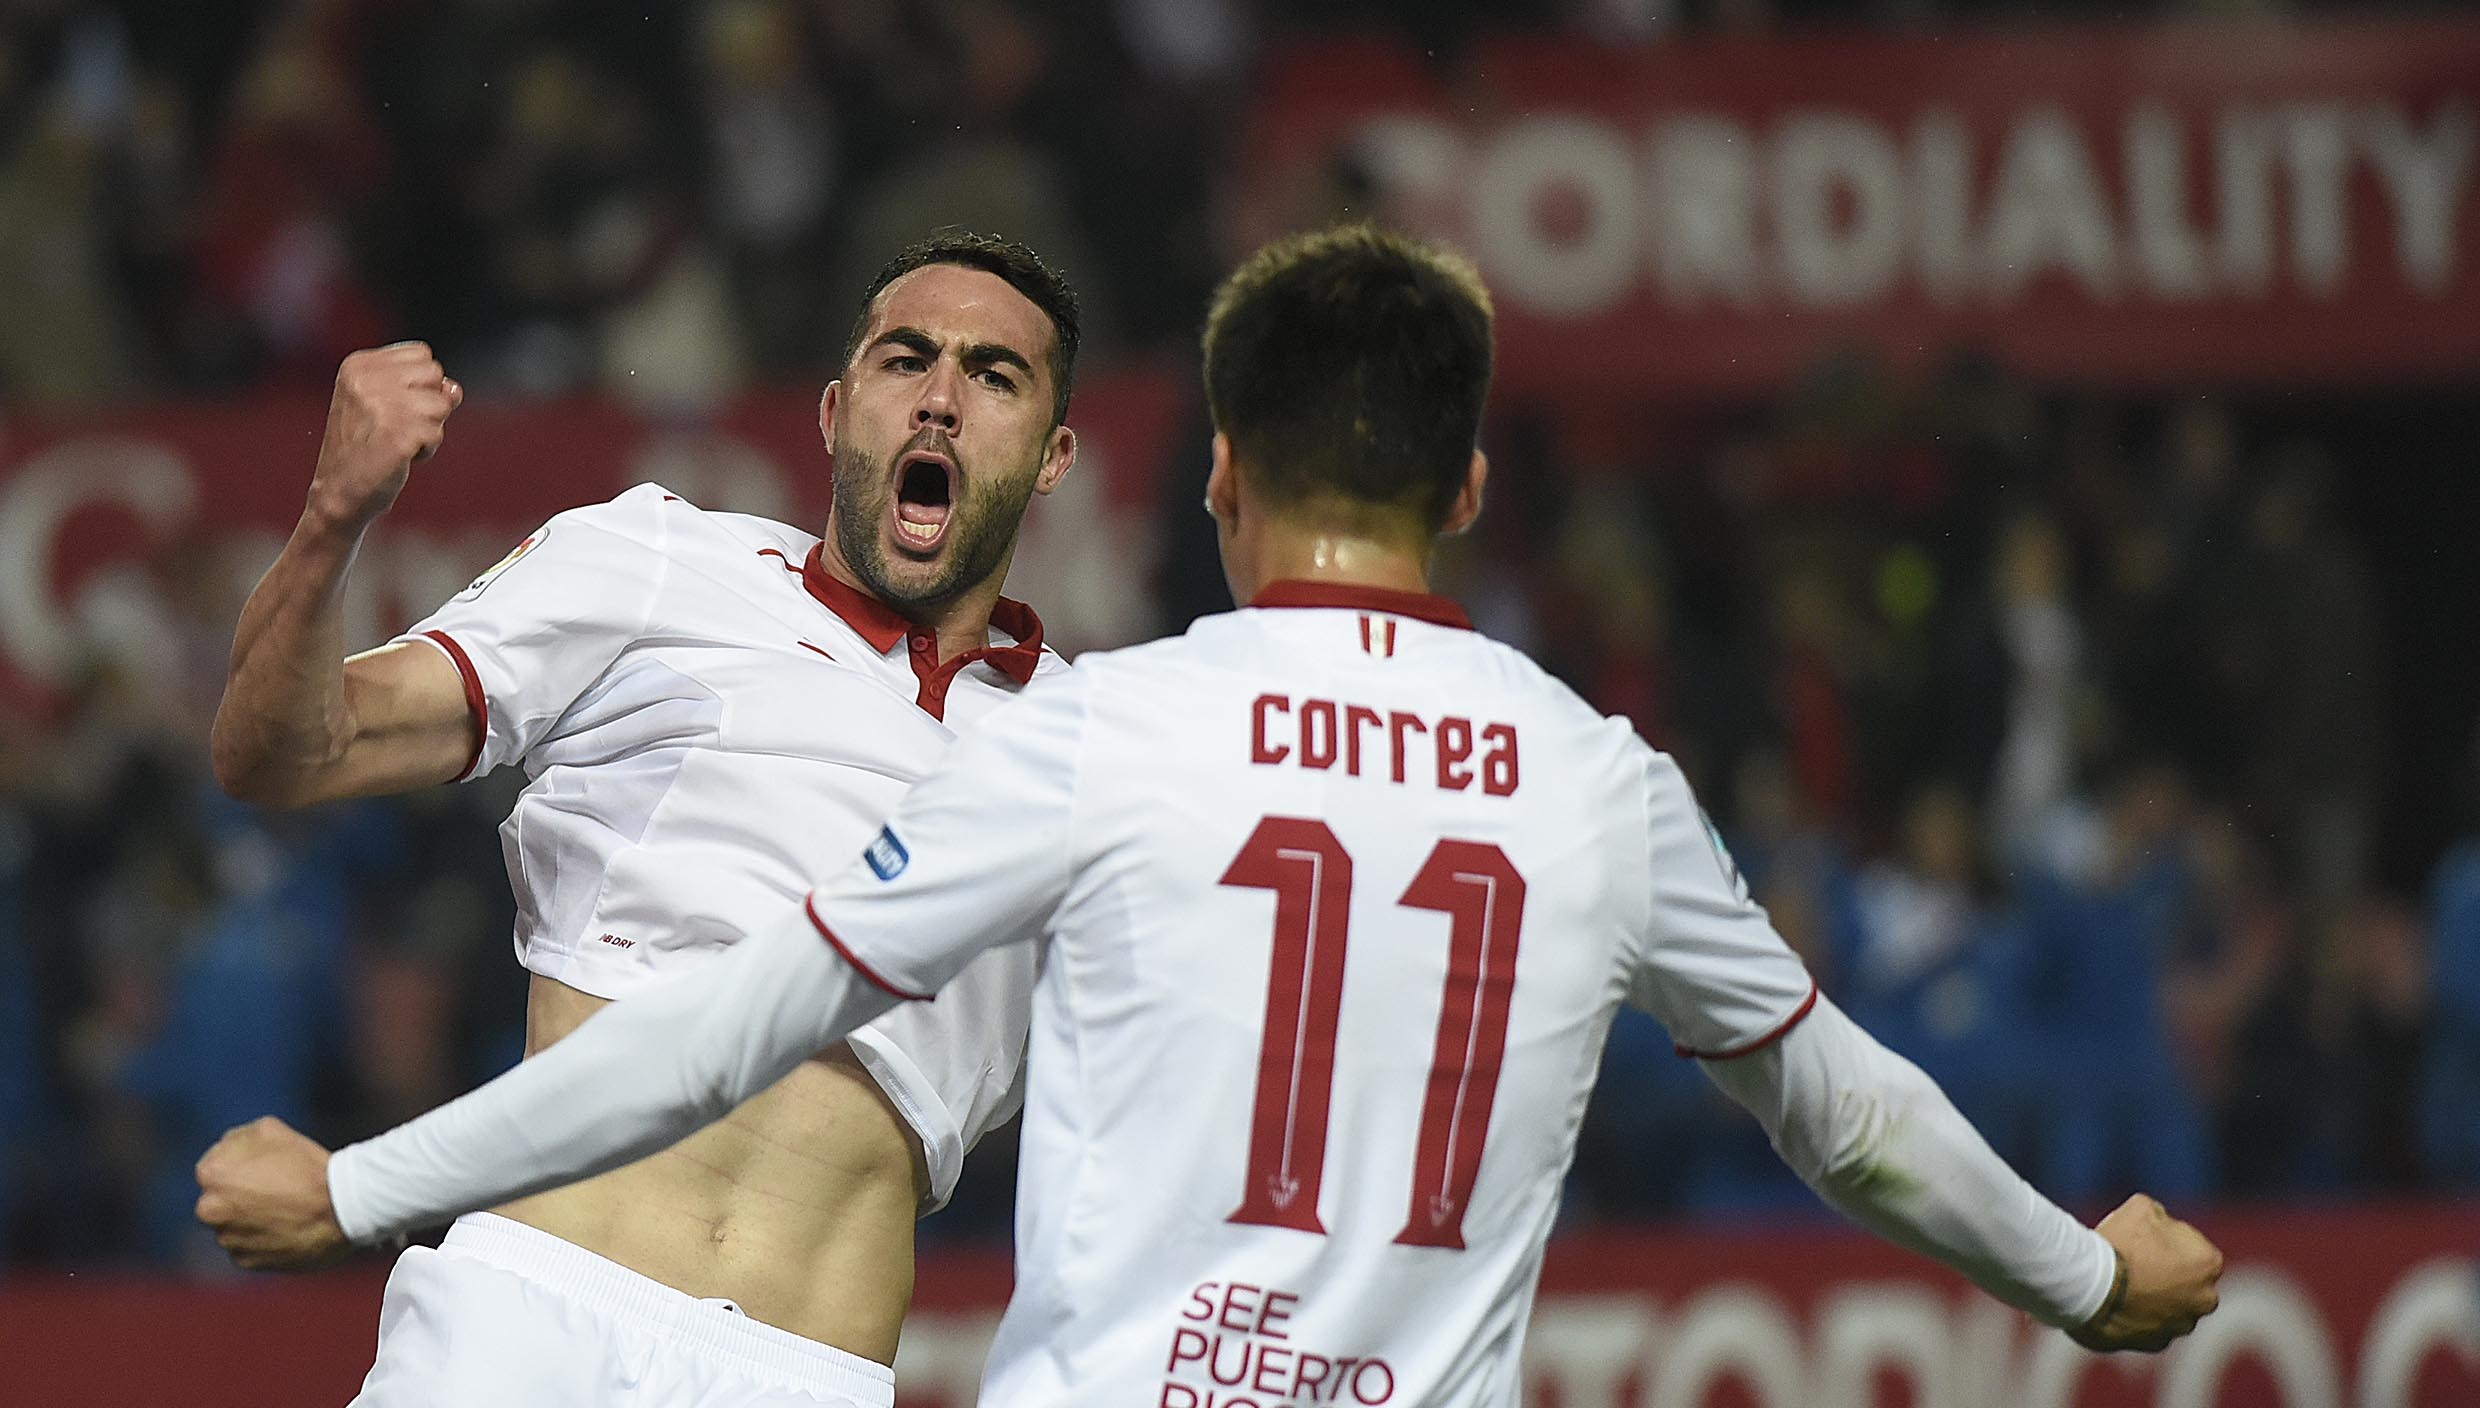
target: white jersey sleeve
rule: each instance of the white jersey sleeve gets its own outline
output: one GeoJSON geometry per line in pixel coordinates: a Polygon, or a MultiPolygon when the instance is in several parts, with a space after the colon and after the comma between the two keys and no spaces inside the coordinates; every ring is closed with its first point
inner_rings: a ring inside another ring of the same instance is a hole
{"type": "Polygon", "coordinates": [[[1809,1011],[1816,998],[1816,984],[1751,897],[1743,878],[1673,760],[1647,749],[1645,799],[1652,920],[1630,984],[1630,1001],[1663,1022],[1682,1054],[1713,1059],[1745,1054],[1781,1037],[1809,1011]]]}
{"type": "Polygon", "coordinates": [[[1872,1039],[1819,994],[1812,979],[1752,899],[1735,863],[1671,760],[1652,754],[1647,777],[1652,922],[1631,985],[1631,1000],[1664,1021],[1683,1055],[1700,1057],[1715,1083],[1762,1122],[1783,1158],[1822,1198],[1871,1230],[1957,1268],[1995,1296],[2054,1325],[2075,1326],[2096,1311],[2111,1284],[2116,1256],[2106,1242],[2031,1188],[1994,1153],[1925,1074],[1872,1039]]]}
{"type": "Polygon", "coordinates": [[[1836,1209],[1889,1240],[1947,1263],[1991,1294],[2055,1327],[2072,1327],[2088,1321],[2101,1307],[2115,1278],[2116,1252],[2104,1238],[2052,1203],[2007,1166],[1923,1072],[1867,1035],[1830,1001],[1820,999],[1796,1030],[1739,1060],[1706,1063],[1708,1076],[1762,1122],[1786,1163],[1836,1209]]]}
{"type": "Polygon", "coordinates": [[[658,485],[642,485],[606,502],[557,514],[461,592],[397,639],[425,641],[446,653],[463,677],[469,704],[483,725],[479,747],[463,777],[476,776],[524,757],[627,645],[642,635],[668,574],[666,494],[658,485]]]}
{"type": "Polygon", "coordinates": [[[1076,768],[1089,681],[1082,671],[1040,680],[958,740],[939,768],[913,789],[858,863],[828,881],[811,895],[811,911],[831,942],[863,973],[899,997],[927,998],[988,949],[1039,939],[1061,903],[1075,869],[1074,812],[1076,768]]]}

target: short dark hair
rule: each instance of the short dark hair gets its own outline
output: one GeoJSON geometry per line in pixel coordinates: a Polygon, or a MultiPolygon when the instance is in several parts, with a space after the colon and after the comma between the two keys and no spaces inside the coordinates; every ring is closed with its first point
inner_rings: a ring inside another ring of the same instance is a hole
{"type": "Polygon", "coordinates": [[[865,290],[843,354],[843,365],[849,367],[861,349],[876,299],[892,282],[916,270],[933,265],[955,265],[994,274],[1022,294],[1047,316],[1054,328],[1054,344],[1047,359],[1054,384],[1053,425],[1063,422],[1070,401],[1079,336],[1079,304],[1071,283],[1029,247],[1005,238],[956,229],[942,229],[902,250],[881,268],[865,290]]]}
{"type": "Polygon", "coordinates": [[[1361,224],[1278,239],[1245,261],[1218,289],[1203,334],[1205,377],[1211,414],[1256,487],[1281,503],[1297,505],[1320,499],[1418,513],[1432,533],[1442,525],[1469,470],[1491,374],[1493,313],[1489,293],[1471,264],[1453,252],[1361,224]]]}

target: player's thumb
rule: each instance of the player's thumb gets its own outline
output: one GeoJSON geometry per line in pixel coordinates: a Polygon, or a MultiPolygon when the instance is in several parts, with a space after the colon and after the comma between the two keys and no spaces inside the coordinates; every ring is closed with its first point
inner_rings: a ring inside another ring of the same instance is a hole
{"type": "Polygon", "coordinates": [[[443,378],[444,388],[449,399],[451,412],[460,407],[464,398],[464,392],[461,384],[452,378],[443,378]]]}

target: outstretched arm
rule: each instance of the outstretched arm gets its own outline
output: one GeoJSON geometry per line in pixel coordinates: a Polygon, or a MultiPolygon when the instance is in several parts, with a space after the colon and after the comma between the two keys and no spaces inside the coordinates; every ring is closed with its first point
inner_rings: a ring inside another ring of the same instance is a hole
{"type": "Polygon", "coordinates": [[[1633,984],[1633,1000],[1662,1019],[1685,1054],[1700,1055],[1710,1076],[1763,1123],[1783,1158],[1828,1202],[1879,1234],[1951,1265],[1993,1294],[2098,1349],[2159,1349],[2213,1310],[2221,1257],[2194,1228],[2173,1221],[2150,1198],[2137,1198],[2089,1230],[2014,1174],[1923,1072],[1867,1035],[1825,997],[1749,893],[1717,832],[1706,822],[1671,760],[1647,753],[1648,873],[1652,880],[1647,940],[1633,984]]]}
{"type": "Polygon", "coordinates": [[[352,1243],[366,1243],[606,1171],[667,1148],[776,1082],[813,1054],[889,1009],[899,1000],[843,959],[804,911],[743,941],[685,979],[609,1005],[560,1042],[469,1094],[378,1137],[322,1158],[313,1144],[271,1119],[234,1130],[201,1160],[199,1214],[239,1264],[252,1269],[299,1268],[328,1260],[352,1243]]]}
{"type": "Polygon", "coordinates": [[[2215,1305],[2221,1257],[2195,1229],[2169,1219],[2157,1202],[2140,1196],[2089,1230],[2010,1170],[1923,1072],[1873,1039],[1822,996],[1812,1011],[1781,1039],[1740,1057],[1703,1063],[1715,1082],[1761,1121],[1786,1162],[1830,1204],[1880,1235],[1953,1266],[1989,1293],[2098,1349],[2159,1349],[2188,1330],[2215,1305]]]}

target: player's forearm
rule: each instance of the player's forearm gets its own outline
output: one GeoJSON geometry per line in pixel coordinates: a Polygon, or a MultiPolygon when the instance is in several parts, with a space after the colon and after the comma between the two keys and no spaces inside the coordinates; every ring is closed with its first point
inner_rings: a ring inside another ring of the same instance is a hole
{"type": "Polygon", "coordinates": [[[1749,1057],[1707,1064],[1711,1077],[1764,1123],[1782,1156],[1824,1199],[1882,1236],[1947,1263],[1993,1295],[2055,1326],[2080,1325],[2102,1305],[2116,1271],[2116,1256],[2107,1242],[2040,1194],[2003,1162],[1924,1073],[1868,1036],[1828,1001],[1820,1000],[1814,1012],[1779,1043],[1749,1057]]]}
{"type": "Polygon", "coordinates": [[[384,1135],[337,1152],[329,1164],[329,1186],[339,1225],[356,1242],[368,1242],[602,1173],[667,1148],[773,1084],[811,1055],[891,1008],[896,1000],[866,980],[822,941],[804,914],[794,913],[777,929],[749,936],[692,977],[606,1007],[566,1038],[481,1088],[384,1135]]]}
{"type": "Polygon", "coordinates": [[[218,781],[229,793],[244,800],[283,806],[311,799],[320,774],[336,765],[352,742],[355,727],[346,692],[341,596],[362,530],[306,511],[278,558],[253,591],[237,624],[227,685],[214,722],[211,751],[218,781]]]}

